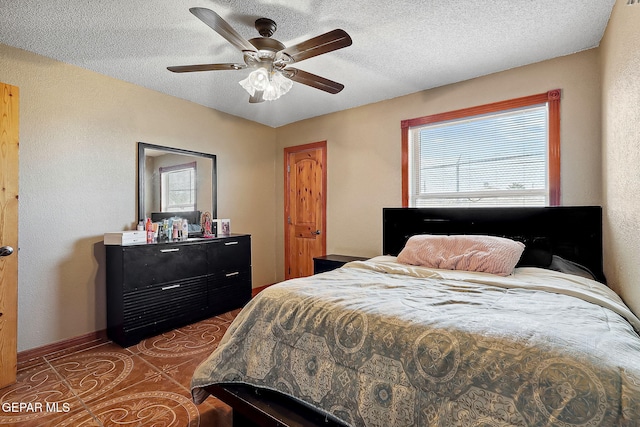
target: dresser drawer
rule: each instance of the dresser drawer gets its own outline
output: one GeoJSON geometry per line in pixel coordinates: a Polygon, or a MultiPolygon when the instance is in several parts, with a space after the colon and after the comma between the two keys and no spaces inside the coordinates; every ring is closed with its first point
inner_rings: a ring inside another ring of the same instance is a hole
{"type": "Polygon", "coordinates": [[[234,271],[251,266],[251,242],[249,236],[239,236],[221,239],[210,244],[208,251],[209,268],[210,272],[215,272],[219,270],[230,271],[234,271]]]}
{"type": "Polygon", "coordinates": [[[207,311],[207,300],[202,296],[207,294],[208,281],[206,276],[156,285],[132,292],[128,292],[123,295],[123,316],[125,332],[130,332],[142,328],[148,329],[152,325],[157,325],[157,330],[163,330],[165,323],[171,322],[174,326],[180,323],[184,323],[200,317],[207,311]]]}
{"type": "Polygon", "coordinates": [[[155,284],[170,282],[196,276],[203,276],[207,274],[207,258],[205,245],[195,245],[183,244],[179,245],[165,244],[128,247],[123,249],[123,264],[124,268],[123,287],[125,291],[139,289],[151,286],[155,284]]]}
{"type": "Polygon", "coordinates": [[[222,288],[226,287],[233,286],[240,283],[251,283],[251,267],[244,267],[246,268],[231,270],[221,270],[210,275],[210,288],[222,288]]]}
{"type": "Polygon", "coordinates": [[[211,315],[222,313],[237,308],[241,307],[251,299],[252,280],[250,267],[240,270],[228,272],[219,272],[211,275],[209,279],[208,300],[209,309],[211,315]]]}

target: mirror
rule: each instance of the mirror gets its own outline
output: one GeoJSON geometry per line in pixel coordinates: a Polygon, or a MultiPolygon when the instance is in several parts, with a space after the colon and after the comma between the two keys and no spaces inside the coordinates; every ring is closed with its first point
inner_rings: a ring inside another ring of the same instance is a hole
{"type": "Polygon", "coordinates": [[[138,220],[152,217],[152,213],[157,217],[160,213],[170,216],[169,212],[183,217],[198,218],[199,225],[199,216],[193,212],[210,212],[213,219],[217,217],[216,168],[216,155],[214,155],[138,142],[138,220]]]}

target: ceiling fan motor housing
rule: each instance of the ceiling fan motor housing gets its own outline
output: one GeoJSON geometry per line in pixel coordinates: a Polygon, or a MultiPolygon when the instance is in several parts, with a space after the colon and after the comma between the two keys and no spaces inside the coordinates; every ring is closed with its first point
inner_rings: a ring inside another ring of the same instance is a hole
{"type": "Polygon", "coordinates": [[[272,20],[268,18],[258,18],[255,22],[255,27],[259,34],[263,37],[271,37],[275,32],[277,28],[276,23],[272,20]]]}
{"type": "Polygon", "coordinates": [[[260,67],[271,68],[274,64],[278,69],[283,67],[290,61],[286,61],[282,65],[273,63],[276,58],[276,53],[286,48],[282,43],[274,39],[266,37],[259,37],[248,40],[256,49],[256,51],[244,51],[244,59],[246,64],[250,67],[260,67]]]}

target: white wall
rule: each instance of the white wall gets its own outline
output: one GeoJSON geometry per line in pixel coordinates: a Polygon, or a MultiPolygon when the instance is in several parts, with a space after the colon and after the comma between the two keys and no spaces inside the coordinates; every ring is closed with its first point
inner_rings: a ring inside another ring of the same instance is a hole
{"type": "Polygon", "coordinates": [[[137,141],[216,154],[218,169],[218,212],[220,217],[232,218],[232,231],[252,234],[254,287],[275,282],[275,256],[273,250],[275,239],[275,129],[270,128],[185,101],[0,44],[0,80],[20,88],[19,312],[18,337],[19,351],[44,345],[106,328],[106,313],[103,232],[132,228],[137,220],[137,141]]]}

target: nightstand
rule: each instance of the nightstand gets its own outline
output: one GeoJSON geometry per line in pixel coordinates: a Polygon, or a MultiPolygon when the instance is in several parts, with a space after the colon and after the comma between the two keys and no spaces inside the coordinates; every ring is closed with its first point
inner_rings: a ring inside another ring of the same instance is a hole
{"type": "Polygon", "coordinates": [[[314,265],[314,274],[330,271],[341,267],[345,264],[352,261],[360,261],[370,259],[366,257],[361,257],[341,255],[331,254],[326,256],[316,257],[313,259],[314,265]]]}

